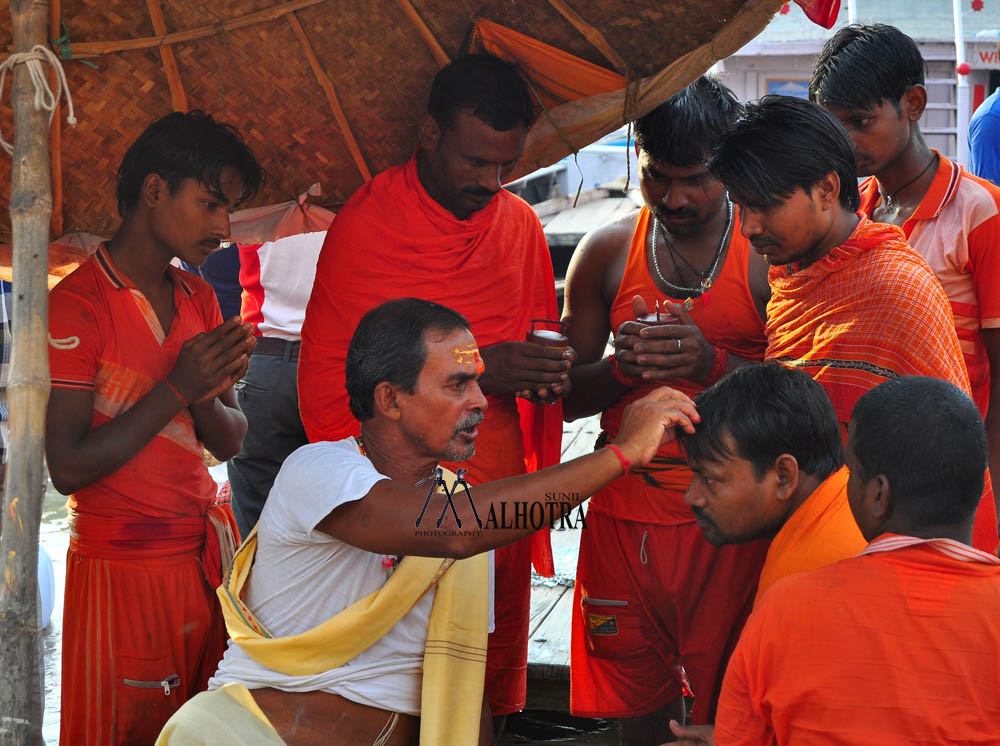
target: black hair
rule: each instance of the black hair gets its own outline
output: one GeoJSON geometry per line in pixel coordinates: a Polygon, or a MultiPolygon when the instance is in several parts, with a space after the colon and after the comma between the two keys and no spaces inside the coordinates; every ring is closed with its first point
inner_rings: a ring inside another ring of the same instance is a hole
{"type": "Polygon", "coordinates": [[[119,166],[116,194],[119,213],[123,218],[139,199],[143,182],[150,173],[156,173],[167,182],[172,195],[183,180],[191,177],[212,190],[221,191],[220,175],[227,166],[239,172],[243,187],[238,204],[253,198],[264,181],[264,172],[251,150],[234,126],[219,122],[203,111],[194,110],[186,113],[173,112],[150,124],[129,148],[119,166]]]}
{"type": "Polygon", "coordinates": [[[385,302],[368,311],[361,319],[351,339],[346,360],[346,385],[351,413],[362,423],[374,416],[374,392],[377,385],[384,381],[399,386],[408,393],[413,392],[427,358],[426,333],[434,330],[447,334],[457,329],[468,329],[469,323],[462,315],[447,307],[430,301],[414,298],[403,298],[385,302]]]}
{"type": "Polygon", "coordinates": [[[683,435],[683,443],[689,463],[735,457],[749,461],[757,479],[761,480],[782,453],[794,456],[802,472],[824,479],[844,464],[841,430],[832,404],[824,389],[804,371],[785,367],[775,361],[738,368],[698,396],[695,403],[701,420],[696,426],[694,435],[683,435]],[[731,437],[732,449],[726,442],[731,437]]]}
{"type": "Polygon", "coordinates": [[[809,87],[810,100],[825,106],[831,105],[854,110],[868,111],[888,100],[898,109],[903,95],[915,85],[923,85],[925,81],[925,63],[915,42],[897,28],[885,24],[859,25],[855,24],[842,28],[824,44],[815,64],[809,87]]]}
{"type": "Polygon", "coordinates": [[[721,136],[742,113],[743,107],[734,93],[712,76],[703,75],[655,109],[635,121],[635,133],[637,146],[655,160],[680,167],[687,167],[703,162],[715,146],[721,136]]]}
{"type": "Polygon", "coordinates": [[[859,398],[852,412],[851,446],[863,480],[884,474],[892,488],[896,509],[916,527],[959,524],[974,515],[982,496],[988,459],[987,441],[983,423],[977,408],[968,395],[949,382],[929,377],[909,376],[887,380],[859,398]]]}
{"type": "Polygon", "coordinates": [[[794,97],[767,95],[758,102],[747,104],[745,113],[722,138],[707,166],[727,188],[733,200],[741,205],[755,209],[765,209],[782,203],[797,189],[807,191],[831,172],[837,172],[840,182],[839,201],[843,208],[855,212],[860,204],[855,153],[850,137],[836,117],[816,104],[794,97]]]}
{"type": "Polygon", "coordinates": [[[457,111],[468,111],[495,130],[508,131],[517,127],[530,127],[534,119],[535,109],[532,96],[525,80],[516,66],[486,52],[460,56],[441,69],[433,79],[427,110],[443,129],[449,128],[457,111]]]}

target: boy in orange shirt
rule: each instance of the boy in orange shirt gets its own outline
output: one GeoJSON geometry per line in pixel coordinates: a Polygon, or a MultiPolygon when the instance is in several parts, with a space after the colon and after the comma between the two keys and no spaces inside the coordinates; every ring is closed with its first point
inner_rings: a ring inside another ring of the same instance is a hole
{"type": "Polygon", "coordinates": [[[925,63],[915,42],[899,29],[883,24],[845,26],[827,41],[816,63],[810,85],[810,97],[838,117],[852,139],[857,155],[859,177],[869,176],[860,186],[862,214],[876,221],[901,227],[909,244],[929,263],[948,297],[971,386],[972,397],[986,421],[993,471],[1000,469],[1000,404],[991,407],[992,399],[1000,399],[1000,186],[976,176],[928,145],[918,123],[926,109],[925,63]]]}
{"type": "Polygon", "coordinates": [[[64,622],[60,744],[67,746],[152,743],[165,721],[186,699],[203,689],[223,652],[226,632],[213,590],[220,582],[225,555],[235,547],[234,523],[230,510],[213,504],[217,488],[203,461],[205,447],[222,461],[237,453],[247,426],[231,387],[245,372],[254,343],[248,327],[235,318],[223,322],[212,288],[199,278],[170,266],[174,256],[198,267],[229,235],[229,211],[256,193],[263,177],[260,167],[236,131],[201,112],[173,113],[152,124],[130,148],[119,169],[117,196],[122,223],[113,237],[50,294],[49,335],[52,385],[46,425],[47,461],[54,486],[70,498],[72,535],[68,552],[64,622]]]}
{"type": "MultiPolygon", "coordinates": [[[[809,101],[783,96],[769,96],[746,106],[746,113],[723,138],[708,164],[728,189],[740,210],[742,232],[771,265],[769,279],[772,295],[767,307],[767,358],[806,371],[825,388],[845,429],[854,404],[864,393],[887,379],[908,375],[927,375],[949,381],[966,391],[972,391],[947,296],[927,262],[907,244],[901,228],[872,221],[857,212],[860,200],[856,183],[857,163],[850,137],[832,113],[809,101]]],[[[992,490],[988,479],[976,523],[975,546],[995,554],[998,545],[997,520],[992,490]]]]}

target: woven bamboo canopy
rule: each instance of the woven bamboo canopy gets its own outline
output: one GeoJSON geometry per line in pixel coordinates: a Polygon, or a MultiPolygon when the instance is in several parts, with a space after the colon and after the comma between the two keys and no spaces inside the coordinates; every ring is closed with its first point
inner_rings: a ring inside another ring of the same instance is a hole
{"type": "MultiPolygon", "coordinates": [[[[79,123],[71,129],[58,115],[52,131],[53,238],[74,230],[109,236],[118,222],[114,201],[115,170],[129,144],[154,119],[172,110],[203,109],[238,126],[268,172],[268,182],[254,204],[283,203],[318,181],[324,190],[318,204],[336,208],[374,173],[405,160],[415,147],[415,124],[423,110],[432,77],[443,64],[467,50],[474,21],[522,34],[605,76],[603,92],[570,101],[581,93],[547,85],[546,75],[558,77],[558,71],[543,70],[534,80],[547,110],[535,126],[517,176],[551,163],[650,109],[758,34],[783,0],[628,0],[368,0],[359,3],[342,0],[160,0],[132,1],[51,0],[50,37],[63,60],[79,123]]],[[[10,243],[8,208],[10,161],[0,157],[0,243],[10,243]]],[[[12,124],[9,101],[0,102],[0,130],[9,136],[12,124]]],[[[9,50],[13,39],[9,17],[0,18],[0,39],[9,50]]]]}

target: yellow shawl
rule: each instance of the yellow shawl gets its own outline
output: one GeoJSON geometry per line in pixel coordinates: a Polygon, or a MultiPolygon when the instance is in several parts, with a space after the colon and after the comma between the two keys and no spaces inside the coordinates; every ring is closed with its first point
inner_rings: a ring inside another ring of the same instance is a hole
{"type": "Polygon", "coordinates": [[[329,620],[305,632],[287,637],[272,637],[240,598],[252,567],[257,541],[254,529],[235,555],[233,566],[217,591],[230,637],[255,661],[276,671],[295,676],[312,675],[341,666],[380,639],[395,624],[434,586],[438,585],[429,623],[423,665],[420,739],[422,744],[463,746],[477,742],[484,687],[488,616],[488,554],[460,560],[406,556],[382,588],[359,600],[329,620]]]}

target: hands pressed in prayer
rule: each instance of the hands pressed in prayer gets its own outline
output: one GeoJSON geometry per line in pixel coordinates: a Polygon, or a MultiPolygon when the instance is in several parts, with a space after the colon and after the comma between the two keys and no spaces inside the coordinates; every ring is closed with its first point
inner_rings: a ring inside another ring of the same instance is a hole
{"type": "MultiPolygon", "coordinates": [[[[704,380],[712,369],[715,358],[715,349],[707,340],[681,304],[665,303],[664,313],[678,317],[679,322],[674,324],[650,325],[635,321],[624,322],[619,328],[614,341],[616,361],[624,374],[633,378],[645,381],[664,381],[680,378],[696,381],[704,380]]],[[[633,301],[633,314],[638,318],[649,313],[645,300],[640,296],[634,296],[633,301]]]]}
{"type": "Polygon", "coordinates": [[[498,394],[513,393],[530,401],[550,403],[568,394],[571,388],[568,372],[577,354],[571,347],[559,348],[524,342],[505,342],[479,349],[485,364],[485,371],[478,382],[485,394],[498,394]]]}
{"type": "Polygon", "coordinates": [[[242,324],[237,316],[224,322],[211,331],[198,334],[184,342],[168,381],[184,396],[188,403],[208,403],[234,385],[245,374],[255,343],[251,324],[242,324]]]}

